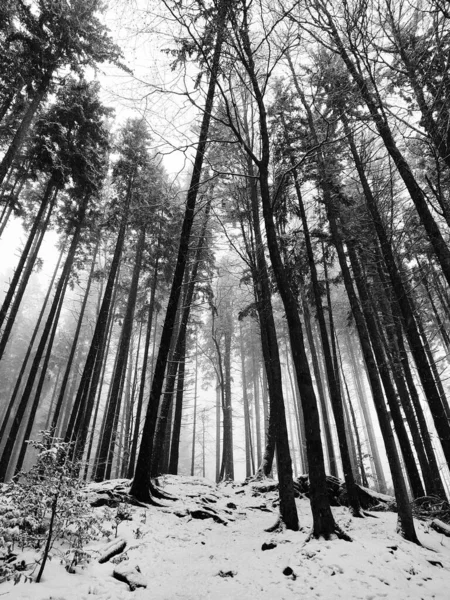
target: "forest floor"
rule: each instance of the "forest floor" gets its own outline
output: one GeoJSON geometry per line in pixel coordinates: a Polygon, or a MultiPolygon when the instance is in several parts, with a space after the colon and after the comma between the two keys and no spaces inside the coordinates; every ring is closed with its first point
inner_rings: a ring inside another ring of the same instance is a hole
{"type": "MultiPolygon", "coordinates": [[[[416,521],[417,532],[423,548],[407,542],[395,533],[396,513],[376,511],[373,518],[353,519],[346,508],[332,508],[338,523],[353,539],[352,543],[341,540],[307,540],[311,524],[309,501],[304,498],[297,500],[301,531],[268,533],[263,530],[274,524],[277,517],[276,492],[260,493],[257,485],[216,485],[203,479],[168,475],[161,481],[164,490],[178,497],[177,501],[165,501],[163,508],[152,507],[146,508],[130,507],[131,520],[120,521],[117,535],[128,542],[124,552],[104,564],[98,564],[98,557],[106,543],[105,538],[88,544],[93,557],[90,563],[73,574],[67,572],[56,557],[46,565],[42,583],[7,582],[0,585],[0,595],[9,599],[52,600],[151,600],[294,600],[374,599],[411,600],[448,599],[450,595],[450,540],[431,529],[428,522],[416,521]],[[128,585],[113,578],[113,569],[139,567],[136,577],[148,586],[131,592],[128,585]],[[217,518],[198,519],[205,512],[217,518]],[[271,549],[262,550],[264,544],[274,545],[271,549]]],[[[111,482],[96,485],[112,486],[111,482]]]]}

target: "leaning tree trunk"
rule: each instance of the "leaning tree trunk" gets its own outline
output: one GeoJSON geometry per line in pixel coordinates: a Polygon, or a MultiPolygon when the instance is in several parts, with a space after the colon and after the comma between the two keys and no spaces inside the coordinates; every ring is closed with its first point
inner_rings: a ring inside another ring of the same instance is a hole
{"type": "Polygon", "coordinates": [[[149,466],[152,460],[153,448],[153,439],[156,421],[172,335],[186,264],[191,230],[193,222],[203,163],[207,142],[217,79],[219,71],[222,48],[228,17],[229,3],[225,0],[221,0],[218,6],[216,29],[217,34],[210,71],[210,78],[194,163],[192,177],[187,196],[187,200],[180,238],[178,254],[162,332],[158,354],[154,372],[147,413],[133,481],[130,491],[139,501],[151,501],[150,487],[151,483],[149,466]]]}
{"type": "Polygon", "coordinates": [[[382,345],[378,325],[370,305],[370,300],[368,291],[365,284],[357,256],[351,244],[348,242],[348,249],[350,261],[355,278],[355,281],[361,301],[362,308],[378,368],[383,384],[395,431],[397,435],[414,498],[422,497],[425,494],[411,445],[404,423],[399,404],[392,381],[385,354],[382,345]]]}
{"type": "Polygon", "coordinates": [[[245,449],[246,479],[247,478],[254,474],[254,465],[252,445],[251,427],[250,418],[249,402],[247,386],[247,377],[245,361],[245,353],[243,336],[242,321],[239,321],[239,339],[240,347],[241,369],[241,379],[243,399],[244,423],[245,449]]]}
{"type": "Polygon", "coordinates": [[[302,307],[306,332],[316,384],[322,415],[322,419],[324,427],[325,439],[329,462],[331,476],[338,477],[337,462],[331,431],[329,414],[329,410],[327,403],[317,352],[316,345],[311,324],[311,316],[308,304],[305,296],[304,287],[304,282],[302,282],[301,295],[302,307]]]}
{"type": "Polygon", "coordinates": [[[398,522],[397,529],[405,539],[419,544],[416,533],[406,486],[399,457],[384,398],[377,367],[365,321],[353,284],[343,247],[333,216],[329,223],[332,224],[333,240],[336,248],[346,290],[358,332],[362,351],[365,361],[373,398],[386,450],[386,453],[391,471],[398,511],[398,522]]]}
{"type": "Polygon", "coordinates": [[[379,240],[381,250],[402,317],[402,322],[418,372],[442,446],[447,461],[450,465],[450,425],[446,417],[445,410],[430,367],[419,333],[415,315],[412,307],[409,292],[404,285],[394,257],[393,250],[384,227],[382,219],[375,199],[366,176],[363,164],[358,152],[351,133],[347,119],[344,114],[341,119],[344,125],[345,131],[362,186],[367,206],[371,215],[373,224],[379,240]]]}
{"type": "Polygon", "coordinates": [[[424,227],[446,280],[450,286],[450,250],[430,210],[427,200],[410,167],[397,145],[385,115],[379,110],[378,103],[374,97],[367,81],[352,60],[342,41],[332,16],[322,4],[320,9],[326,17],[332,38],[341,57],[366,104],[376,128],[404,183],[415,206],[421,222],[424,227]]]}
{"type": "MultiPolygon", "coordinates": [[[[419,463],[427,495],[438,495],[442,491],[435,487],[439,480],[439,473],[437,481],[433,475],[432,466],[429,462],[414,410],[401,359],[395,331],[394,317],[389,300],[395,303],[395,299],[388,298],[389,286],[384,277],[382,266],[378,261],[377,267],[378,281],[383,285],[377,298],[381,310],[383,325],[380,331],[385,348],[400,402],[407,422],[419,463]]],[[[376,296],[372,295],[372,304],[376,296]]],[[[373,310],[377,310],[374,305],[373,310]]]]}

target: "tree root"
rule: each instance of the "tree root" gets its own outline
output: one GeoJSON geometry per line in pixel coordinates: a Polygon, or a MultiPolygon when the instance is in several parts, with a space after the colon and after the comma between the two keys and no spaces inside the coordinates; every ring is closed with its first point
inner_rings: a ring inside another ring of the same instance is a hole
{"type": "Polygon", "coordinates": [[[273,525],[263,530],[266,532],[270,533],[277,532],[281,532],[285,530],[285,525],[280,516],[273,525]]]}
{"type": "Polygon", "coordinates": [[[332,533],[327,535],[322,534],[318,535],[319,536],[314,535],[314,531],[312,530],[305,541],[307,543],[314,539],[320,539],[322,538],[326,540],[331,540],[336,538],[341,539],[348,542],[352,542],[354,540],[337,525],[336,524],[332,533]]]}
{"type": "Polygon", "coordinates": [[[178,498],[172,495],[165,492],[159,487],[151,482],[150,487],[150,492],[153,497],[158,499],[175,501],[179,499],[178,498]]]}
{"type": "Polygon", "coordinates": [[[377,519],[379,518],[375,515],[367,511],[364,510],[362,511],[365,517],[368,517],[377,519]]]}

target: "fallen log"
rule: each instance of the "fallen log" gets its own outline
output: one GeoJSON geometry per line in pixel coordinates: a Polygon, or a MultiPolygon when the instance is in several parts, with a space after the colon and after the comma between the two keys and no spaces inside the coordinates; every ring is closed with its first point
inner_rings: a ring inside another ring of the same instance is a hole
{"type": "Polygon", "coordinates": [[[99,564],[103,564],[107,562],[112,558],[117,555],[123,552],[127,544],[127,542],[121,538],[117,538],[108,544],[103,550],[102,554],[98,560],[99,564]]]}
{"type": "Polygon", "coordinates": [[[434,519],[431,523],[431,527],[438,532],[448,537],[450,537],[450,526],[442,521],[438,519],[434,519]]]}

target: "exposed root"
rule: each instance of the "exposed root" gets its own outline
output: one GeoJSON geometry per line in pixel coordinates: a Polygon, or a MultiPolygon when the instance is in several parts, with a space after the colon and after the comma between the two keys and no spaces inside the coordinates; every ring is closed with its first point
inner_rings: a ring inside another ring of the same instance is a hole
{"type": "Polygon", "coordinates": [[[273,525],[268,528],[264,529],[264,531],[270,533],[277,532],[281,532],[285,530],[285,525],[280,516],[273,525]]]}
{"type": "Polygon", "coordinates": [[[348,542],[352,542],[354,540],[337,525],[336,524],[332,533],[325,535],[324,534],[316,535],[314,534],[314,530],[312,530],[306,539],[305,544],[314,539],[322,539],[329,540],[336,539],[341,539],[348,542]]]}
{"type": "Polygon", "coordinates": [[[175,501],[179,499],[178,498],[168,493],[163,491],[163,490],[152,483],[150,485],[150,492],[152,496],[158,499],[175,501]]]}
{"type": "Polygon", "coordinates": [[[368,517],[377,519],[379,518],[375,515],[367,511],[363,511],[365,517],[368,517]]]}
{"type": "Polygon", "coordinates": [[[152,506],[160,508],[164,508],[162,507],[166,506],[156,501],[154,497],[149,493],[145,499],[138,499],[130,495],[128,495],[126,501],[130,504],[142,508],[148,508],[148,506],[152,506]]]}
{"type": "Polygon", "coordinates": [[[366,515],[364,510],[360,509],[362,508],[356,509],[352,507],[349,507],[350,512],[353,518],[365,518],[366,515]]]}

